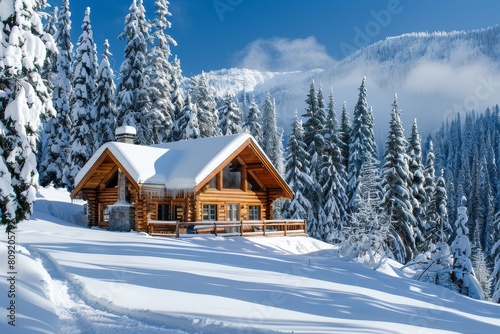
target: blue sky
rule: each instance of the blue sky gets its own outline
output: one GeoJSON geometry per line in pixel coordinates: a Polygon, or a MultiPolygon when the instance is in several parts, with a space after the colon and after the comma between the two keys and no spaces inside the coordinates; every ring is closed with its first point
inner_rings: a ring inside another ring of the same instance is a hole
{"type": "MultiPolygon", "coordinates": [[[[340,59],[354,50],[390,36],[419,31],[444,31],[477,29],[499,24],[500,0],[466,0],[344,0],[170,0],[170,7],[172,28],[167,31],[179,44],[171,50],[180,58],[184,76],[190,76],[206,71],[232,67],[246,67],[264,70],[303,70],[323,66],[340,59]]],[[[73,23],[72,38],[75,42],[78,37],[85,7],[91,7],[91,18],[99,54],[102,50],[102,43],[106,37],[111,45],[115,71],[119,68],[122,58],[124,42],[117,39],[124,26],[124,19],[132,0],[69,0],[73,23]]],[[[148,18],[154,18],[154,0],[144,0],[148,18]]],[[[60,0],[48,0],[52,6],[60,5],[60,0]]]]}

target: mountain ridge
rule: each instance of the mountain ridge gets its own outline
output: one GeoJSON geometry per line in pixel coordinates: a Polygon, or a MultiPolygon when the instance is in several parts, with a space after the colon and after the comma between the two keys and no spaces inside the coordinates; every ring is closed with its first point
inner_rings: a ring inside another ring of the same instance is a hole
{"type": "Polygon", "coordinates": [[[328,68],[305,71],[277,72],[264,72],[256,70],[232,68],[203,73],[210,85],[215,88],[218,98],[229,93],[236,95],[241,104],[244,95],[252,96],[260,106],[268,92],[276,101],[279,126],[283,127],[287,133],[296,109],[301,114],[305,107],[305,99],[311,81],[314,80],[317,88],[322,84],[325,98],[332,86],[337,105],[346,100],[350,113],[357,100],[357,89],[363,77],[367,77],[368,101],[374,108],[376,130],[385,130],[393,94],[398,93],[403,114],[403,120],[408,128],[415,117],[428,131],[438,127],[441,122],[458,113],[473,109],[481,112],[498,102],[494,97],[500,88],[499,78],[500,68],[500,24],[492,27],[467,31],[435,32],[418,32],[389,37],[360,49],[328,68]],[[482,88],[488,94],[476,94],[482,88]]]}

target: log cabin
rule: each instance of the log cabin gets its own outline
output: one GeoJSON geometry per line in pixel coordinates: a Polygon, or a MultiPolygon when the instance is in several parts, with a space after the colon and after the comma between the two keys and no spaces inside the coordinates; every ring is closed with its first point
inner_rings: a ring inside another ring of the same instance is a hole
{"type": "MultiPolygon", "coordinates": [[[[175,235],[206,230],[216,234],[219,228],[207,222],[226,222],[225,231],[237,229],[241,236],[244,232],[261,231],[265,235],[267,231],[277,230],[268,226],[274,225],[283,231],[283,224],[273,220],[273,204],[278,199],[291,199],[294,194],[251,135],[243,134],[180,141],[148,146],[134,145],[135,128],[122,126],[116,130],[117,141],[107,143],[101,146],[75,177],[75,188],[71,194],[72,198],[81,198],[87,201],[88,227],[96,226],[118,231],[134,231],[175,235]],[[239,222],[229,226],[227,222],[239,222]]],[[[305,222],[290,222],[289,231],[305,232],[305,222]]]]}

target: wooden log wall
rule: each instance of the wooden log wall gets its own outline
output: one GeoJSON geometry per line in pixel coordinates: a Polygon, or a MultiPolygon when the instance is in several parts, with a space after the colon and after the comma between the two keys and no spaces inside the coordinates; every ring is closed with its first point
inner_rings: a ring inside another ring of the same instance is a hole
{"type": "Polygon", "coordinates": [[[88,227],[98,226],[98,213],[99,215],[98,208],[97,195],[95,190],[85,189],[86,190],[82,190],[82,198],[87,201],[88,219],[88,227]]]}

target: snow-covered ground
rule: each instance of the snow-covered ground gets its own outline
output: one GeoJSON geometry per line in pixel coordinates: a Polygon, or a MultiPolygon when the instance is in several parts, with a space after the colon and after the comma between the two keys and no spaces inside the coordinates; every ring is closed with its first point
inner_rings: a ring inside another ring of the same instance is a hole
{"type": "Polygon", "coordinates": [[[500,329],[500,305],[473,300],[439,287],[413,281],[407,278],[395,263],[389,263],[380,273],[350,260],[339,258],[331,246],[306,237],[248,238],[197,237],[176,239],[156,238],[140,233],[122,233],[84,227],[81,221],[82,205],[70,202],[67,192],[51,189],[41,189],[31,220],[20,224],[16,235],[16,327],[8,326],[8,291],[12,288],[7,278],[7,234],[1,235],[0,260],[0,333],[266,333],[280,332],[307,333],[497,333],[500,329]]]}

